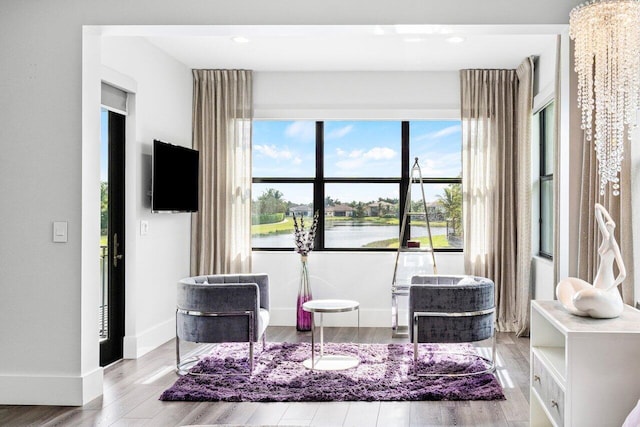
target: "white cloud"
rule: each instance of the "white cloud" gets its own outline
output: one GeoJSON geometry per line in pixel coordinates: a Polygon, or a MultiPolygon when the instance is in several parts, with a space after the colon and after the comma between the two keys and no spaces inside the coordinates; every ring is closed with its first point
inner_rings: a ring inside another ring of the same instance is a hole
{"type": "Polygon", "coordinates": [[[365,159],[380,160],[387,160],[391,159],[395,157],[397,153],[393,150],[389,148],[385,147],[375,147],[364,154],[365,159]]]}
{"type": "Polygon", "coordinates": [[[415,141],[426,140],[432,140],[440,138],[457,133],[461,131],[461,124],[456,124],[439,130],[434,132],[427,133],[414,138],[415,141]]]}
{"type": "Polygon", "coordinates": [[[352,131],[354,126],[352,125],[349,125],[336,129],[330,132],[327,136],[328,139],[337,139],[342,138],[352,131]]]}
{"type": "Polygon", "coordinates": [[[315,122],[311,121],[296,121],[291,124],[285,129],[285,135],[290,138],[295,138],[300,140],[309,141],[315,141],[315,122]]]}
{"type": "Polygon", "coordinates": [[[279,151],[275,145],[256,145],[252,148],[258,152],[270,158],[279,160],[282,159],[286,160],[293,159],[294,157],[293,153],[287,149],[280,150],[279,151]]]}
{"type": "Polygon", "coordinates": [[[419,158],[420,165],[424,176],[457,177],[461,172],[461,154],[458,152],[444,154],[431,152],[432,153],[423,153],[419,158]]]}
{"type": "Polygon", "coordinates": [[[353,159],[380,160],[388,160],[393,158],[398,154],[393,150],[386,147],[374,147],[368,151],[360,150],[353,150],[349,152],[340,148],[336,148],[336,154],[340,157],[347,157],[353,159]]]}
{"type": "Polygon", "coordinates": [[[352,170],[364,167],[368,164],[366,163],[373,161],[389,160],[396,157],[397,153],[392,149],[384,147],[375,147],[365,152],[364,150],[353,150],[348,152],[339,148],[336,149],[336,153],[343,159],[335,163],[339,169],[346,170],[352,170]]]}
{"type": "Polygon", "coordinates": [[[356,159],[361,157],[364,152],[364,150],[345,151],[338,148],[337,150],[338,156],[343,157],[347,157],[351,159],[356,159]]]}

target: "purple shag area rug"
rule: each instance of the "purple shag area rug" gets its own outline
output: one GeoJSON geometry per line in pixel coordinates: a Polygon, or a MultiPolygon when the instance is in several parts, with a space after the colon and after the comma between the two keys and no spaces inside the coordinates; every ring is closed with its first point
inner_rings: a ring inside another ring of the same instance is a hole
{"type": "Polygon", "coordinates": [[[505,398],[501,386],[493,374],[485,374],[463,377],[417,377],[415,372],[453,372],[460,373],[483,370],[487,367],[483,361],[475,357],[456,354],[462,352],[474,352],[470,344],[421,344],[419,362],[413,365],[413,344],[376,344],[324,343],[325,354],[351,355],[360,358],[360,364],[355,368],[339,371],[310,371],[301,364],[311,355],[310,343],[267,343],[263,352],[260,345],[256,345],[256,360],[252,377],[232,374],[248,373],[248,344],[229,343],[217,345],[211,353],[203,358],[191,369],[191,373],[210,374],[214,376],[185,375],[179,378],[174,385],[162,393],[159,400],[172,401],[254,401],[259,402],[282,401],[383,401],[446,400],[501,400],[505,398]]]}

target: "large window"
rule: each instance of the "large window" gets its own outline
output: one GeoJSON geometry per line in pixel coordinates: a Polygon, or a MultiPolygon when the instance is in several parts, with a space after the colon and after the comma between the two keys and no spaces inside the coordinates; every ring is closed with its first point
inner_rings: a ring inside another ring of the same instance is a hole
{"type": "Polygon", "coordinates": [[[554,228],[554,221],[553,192],[554,186],[553,181],[555,142],[555,104],[551,102],[533,116],[533,137],[538,141],[540,149],[540,167],[539,171],[540,193],[539,228],[540,232],[539,237],[539,255],[548,258],[552,258],[553,254],[554,228]]]}
{"type": "MultiPolygon", "coordinates": [[[[253,129],[252,246],[257,249],[293,249],[293,215],[301,216],[310,224],[315,211],[319,212],[320,219],[316,241],[316,250],[392,250],[398,247],[400,225],[407,189],[410,184],[410,170],[415,157],[419,158],[425,185],[425,195],[435,250],[458,251],[462,249],[461,140],[461,128],[459,120],[420,121],[291,121],[255,120],[253,129]]],[[[427,239],[426,222],[413,221],[411,233],[412,239],[427,239]]],[[[412,189],[413,203],[418,207],[422,195],[416,183],[412,189]]]]}

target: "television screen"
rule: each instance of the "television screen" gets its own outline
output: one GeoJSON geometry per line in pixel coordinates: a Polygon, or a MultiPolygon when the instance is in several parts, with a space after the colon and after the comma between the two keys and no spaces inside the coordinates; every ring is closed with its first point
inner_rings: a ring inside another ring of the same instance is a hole
{"type": "Polygon", "coordinates": [[[173,212],[198,212],[198,191],[199,157],[198,151],[188,148],[174,145],[154,139],[153,145],[152,168],[152,212],[168,211],[173,212]]]}

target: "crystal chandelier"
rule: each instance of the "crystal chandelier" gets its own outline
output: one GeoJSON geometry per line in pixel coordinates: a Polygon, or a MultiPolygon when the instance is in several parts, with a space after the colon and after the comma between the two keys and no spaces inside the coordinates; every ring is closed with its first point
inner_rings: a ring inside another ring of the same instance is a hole
{"type": "Polygon", "coordinates": [[[626,125],[635,125],[636,111],[640,105],[640,2],[636,0],[594,0],[575,7],[570,14],[570,37],[575,43],[575,70],[578,75],[578,107],[582,109],[581,126],[585,132],[587,140],[594,139],[600,179],[600,194],[604,195],[607,184],[611,182],[614,195],[619,195],[619,174],[621,167],[625,134],[628,139],[632,135],[626,125]],[[595,131],[591,126],[595,123],[595,131]]]}

